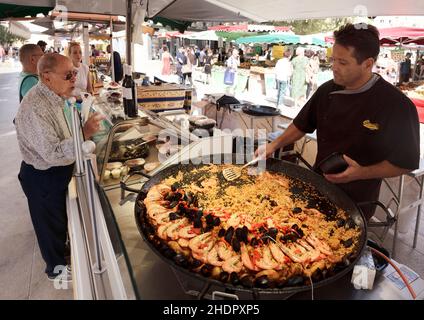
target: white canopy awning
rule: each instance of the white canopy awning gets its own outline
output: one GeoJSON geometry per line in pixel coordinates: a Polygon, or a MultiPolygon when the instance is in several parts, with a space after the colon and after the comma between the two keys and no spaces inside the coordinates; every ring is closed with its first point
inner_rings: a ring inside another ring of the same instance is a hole
{"type": "MultiPolygon", "coordinates": [[[[424,0],[418,0],[342,0],[324,0],[320,1],[312,0],[196,0],[146,0],[142,2],[147,4],[147,11],[146,16],[150,18],[157,16],[173,19],[188,21],[238,21],[249,20],[261,22],[269,21],[351,16],[384,16],[393,15],[397,16],[408,15],[424,15],[424,0]]],[[[59,5],[69,11],[77,12],[98,13],[121,15],[126,15],[126,0],[0,0],[0,3],[6,3],[35,6],[52,6],[59,5]]]]}

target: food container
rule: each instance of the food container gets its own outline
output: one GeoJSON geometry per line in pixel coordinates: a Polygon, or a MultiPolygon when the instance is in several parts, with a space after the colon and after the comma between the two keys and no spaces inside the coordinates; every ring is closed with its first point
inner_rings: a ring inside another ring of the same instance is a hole
{"type": "Polygon", "coordinates": [[[128,160],[125,162],[125,166],[127,166],[130,172],[131,171],[135,171],[142,170],[143,166],[145,163],[146,162],[145,159],[141,158],[136,158],[138,159],[134,159],[128,160]]]}

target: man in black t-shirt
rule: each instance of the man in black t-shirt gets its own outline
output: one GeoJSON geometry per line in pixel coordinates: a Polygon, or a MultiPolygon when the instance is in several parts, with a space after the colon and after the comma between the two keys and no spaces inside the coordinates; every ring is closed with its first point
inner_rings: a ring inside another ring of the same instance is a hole
{"type": "MultiPolygon", "coordinates": [[[[117,51],[113,51],[113,60],[114,74],[115,78],[114,81],[117,82],[121,81],[123,78],[123,68],[120,55],[117,51]]],[[[110,53],[111,53],[111,48],[109,44],[107,47],[107,52],[110,53]]]]}
{"type": "MultiPolygon", "coordinates": [[[[325,179],[338,185],[356,202],[372,201],[378,199],[382,178],[398,176],[419,168],[419,125],[417,112],[413,103],[402,93],[378,75],[372,73],[372,68],[378,56],[379,50],[379,31],[371,25],[355,25],[349,24],[334,33],[335,39],[332,58],[334,79],[323,84],[305,105],[288,129],[274,141],[256,151],[256,155],[269,156],[277,149],[293,143],[301,138],[306,134],[317,130],[317,140],[318,148],[316,164],[334,152],[342,152],[349,167],[340,174],[324,174],[325,179]]],[[[372,205],[363,210],[368,221],[376,211],[372,205]]]]}

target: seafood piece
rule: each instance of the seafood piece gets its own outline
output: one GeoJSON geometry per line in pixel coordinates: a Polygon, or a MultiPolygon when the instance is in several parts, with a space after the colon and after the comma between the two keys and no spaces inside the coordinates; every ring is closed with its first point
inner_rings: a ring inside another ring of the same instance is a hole
{"type": "Polygon", "coordinates": [[[178,243],[181,247],[186,248],[189,246],[189,240],[188,240],[184,238],[180,238],[179,240],[178,238],[178,243]]]}
{"type": "Polygon", "coordinates": [[[290,259],[285,255],[284,254],[280,247],[275,243],[271,242],[269,245],[270,250],[273,257],[279,264],[285,264],[290,263],[290,259]]]}
{"type": "Polygon", "coordinates": [[[254,254],[259,257],[258,258],[254,260],[255,265],[261,269],[277,269],[278,267],[278,262],[274,259],[268,246],[264,246],[255,250],[258,253],[254,254]]]}
{"type": "Polygon", "coordinates": [[[185,226],[188,222],[188,219],[184,218],[175,223],[174,221],[172,225],[172,226],[168,227],[166,232],[168,237],[173,240],[177,240],[179,237],[179,230],[185,226]]]}
{"type": "Polygon", "coordinates": [[[235,213],[234,214],[233,213],[229,219],[228,219],[227,223],[228,227],[232,227],[237,228],[239,226],[241,219],[239,215],[240,214],[235,213]]]}
{"type": "Polygon", "coordinates": [[[159,228],[157,230],[157,234],[161,239],[166,240],[168,238],[167,235],[167,229],[173,225],[173,222],[169,222],[169,223],[159,226],[159,228]]]}
{"type": "Polygon", "coordinates": [[[313,233],[310,233],[305,239],[308,243],[312,245],[314,248],[318,250],[324,254],[329,256],[333,254],[332,250],[331,249],[327,243],[323,241],[318,239],[313,233]]]}
{"type": "Polygon", "coordinates": [[[258,271],[261,270],[257,267],[255,265],[252,260],[251,255],[249,251],[249,247],[242,243],[241,246],[241,258],[244,266],[248,269],[254,271],[258,271]]]}
{"type": "Polygon", "coordinates": [[[233,256],[236,253],[232,250],[231,246],[224,241],[219,241],[217,245],[217,249],[219,257],[223,260],[226,260],[233,256]]]}
{"type": "Polygon", "coordinates": [[[275,281],[279,279],[280,277],[279,273],[277,271],[273,270],[262,270],[256,274],[256,278],[258,278],[264,276],[268,277],[271,281],[275,281]]]}
{"type": "Polygon", "coordinates": [[[166,213],[162,213],[155,216],[154,219],[155,220],[157,224],[162,225],[167,223],[170,222],[169,213],[171,212],[164,212],[166,213]]]}
{"type": "Polygon", "coordinates": [[[310,256],[310,261],[312,261],[312,262],[320,259],[321,257],[321,252],[318,250],[309,245],[307,242],[301,239],[298,239],[297,242],[299,244],[308,251],[308,252],[310,256]]]}
{"type": "Polygon", "coordinates": [[[222,269],[226,272],[230,273],[235,272],[237,273],[241,271],[243,267],[243,264],[239,255],[236,255],[226,260],[225,261],[222,266],[222,269]]]}
{"type": "Polygon", "coordinates": [[[309,262],[311,257],[307,250],[303,247],[300,245],[296,243],[285,243],[287,244],[280,243],[280,247],[285,254],[292,260],[295,262],[300,263],[307,263],[309,262]]]}
{"type": "Polygon", "coordinates": [[[208,232],[197,236],[193,238],[189,241],[189,245],[190,249],[194,252],[202,253],[210,251],[214,245],[215,241],[215,239],[211,236],[211,232],[208,232]]]}
{"type": "Polygon", "coordinates": [[[202,262],[203,263],[208,263],[207,258],[207,254],[203,252],[198,252],[192,251],[192,256],[196,259],[202,262]]]}
{"type": "Polygon", "coordinates": [[[221,266],[223,265],[224,261],[220,259],[218,254],[217,245],[216,245],[208,252],[207,256],[207,260],[209,264],[220,267],[221,266]]]}
{"type": "Polygon", "coordinates": [[[179,237],[181,238],[190,239],[195,237],[199,234],[197,234],[194,227],[190,225],[185,227],[184,227],[179,230],[179,237]]]}

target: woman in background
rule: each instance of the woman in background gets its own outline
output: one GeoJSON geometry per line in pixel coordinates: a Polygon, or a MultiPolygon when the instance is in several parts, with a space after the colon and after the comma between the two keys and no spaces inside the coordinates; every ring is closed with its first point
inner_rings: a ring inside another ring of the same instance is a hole
{"type": "Polygon", "coordinates": [[[168,49],[166,46],[163,46],[162,59],[162,75],[171,75],[171,63],[174,63],[174,61],[171,55],[169,54],[168,49]]]}
{"type": "Polygon", "coordinates": [[[73,95],[78,98],[83,92],[87,92],[91,94],[93,93],[92,83],[90,74],[88,66],[82,63],[82,52],[80,44],[76,42],[70,42],[68,50],[68,54],[73,64],[75,69],[78,73],[77,74],[75,83],[75,87],[73,91],[73,95]]]}

